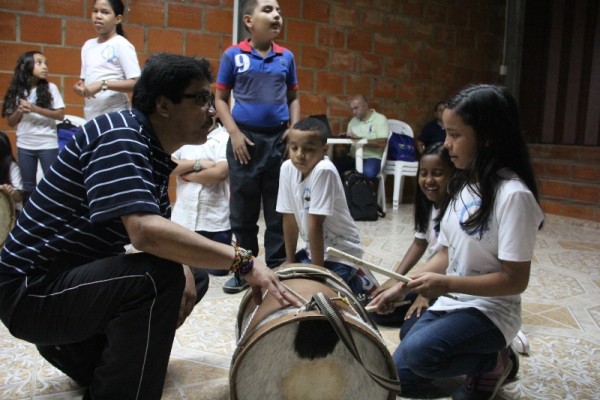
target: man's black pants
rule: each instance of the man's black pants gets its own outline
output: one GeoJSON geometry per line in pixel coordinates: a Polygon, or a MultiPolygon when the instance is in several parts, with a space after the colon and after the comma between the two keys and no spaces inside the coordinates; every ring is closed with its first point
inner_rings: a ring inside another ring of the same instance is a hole
{"type": "Polygon", "coordinates": [[[137,253],[106,258],[39,278],[25,287],[23,282],[14,282],[0,290],[0,312],[2,320],[14,336],[37,345],[42,355],[64,372],[82,385],[89,386],[90,397],[100,399],[160,399],[175,331],[185,280],[181,264],[164,260],[145,253],[137,253]]]}

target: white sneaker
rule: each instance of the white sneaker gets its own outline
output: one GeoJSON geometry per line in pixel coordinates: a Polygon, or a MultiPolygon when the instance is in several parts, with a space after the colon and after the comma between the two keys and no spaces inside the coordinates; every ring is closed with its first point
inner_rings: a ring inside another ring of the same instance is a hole
{"type": "Polygon", "coordinates": [[[511,347],[518,353],[525,355],[529,355],[530,350],[530,346],[526,337],[524,333],[520,330],[517,334],[517,335],[513,340],[511,344],[511,347]]]}

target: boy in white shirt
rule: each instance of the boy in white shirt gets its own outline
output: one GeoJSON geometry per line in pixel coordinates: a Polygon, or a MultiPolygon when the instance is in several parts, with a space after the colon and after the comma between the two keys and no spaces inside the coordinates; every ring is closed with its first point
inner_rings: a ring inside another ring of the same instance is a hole
{"type": "Polygon", "coordinates": [[[328,247],[332,247],[361,259],[364,252],[361,245],[358,227],[349,212],[342,183],[335,167],[326,155],[328,130],[322,122],[313,118],[307,118],[300,121],[293,126],[287,138],[289,159],[284,162],[281,168],[276,210],[283,214],[283,225],[286,255],[286,263],[309,263],[327,268],[338,274],[350,287],[355,294],[369,294],[378,286],[377,281],[368,270],[364,270],[349,262],[328,254],[324,251],[328,247]],[[305,248],[297,252],[298,234],[306,244],[305,248]]]}
{"type": "MultiPolygon", "coordinates": [[[[229,182],[228,163],[226,157],[226,146],[230,135],[213,115],[213,124],[208,135],[206,143],[199,145],[184,145],[172,154],[172,158],[178,165],[172,172],[177,178],[176,202],[172,211],[171,220],[212,240],[227,244],[232,244],[232,233],[229,221],[229,182]]],[[[229,271],[217,269],[206,269],[210,274],[220,276],[227,275],[229,271]]]]}

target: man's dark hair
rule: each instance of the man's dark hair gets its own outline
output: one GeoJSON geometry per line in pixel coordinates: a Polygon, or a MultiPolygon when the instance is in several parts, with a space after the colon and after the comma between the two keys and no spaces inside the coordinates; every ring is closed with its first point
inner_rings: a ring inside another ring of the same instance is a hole
{"type": "Polygon", "coordinates": [[[318,132],[321,140],[323,144],[326,144],[329,137],[329,131],[326,125],[321,121],[315,118],[306,118],[301,120],[294,124],[292,128],[298,130],[303,131],[318,132]]]}
{"type": "Polygon", "coordinates": [[[193,80],[203,80],[211,83],[213,79],[209,63],[205,58],[196,58],[162,52],[153,55],[149,57],[145,64],[140,77],[134,86],[132,100],[132,106],[147,115],[151,115],[156,109],[156,103],[159,97],[163,96],[175,103],[180,103],[182,99],[181,96],[193,80]]]}

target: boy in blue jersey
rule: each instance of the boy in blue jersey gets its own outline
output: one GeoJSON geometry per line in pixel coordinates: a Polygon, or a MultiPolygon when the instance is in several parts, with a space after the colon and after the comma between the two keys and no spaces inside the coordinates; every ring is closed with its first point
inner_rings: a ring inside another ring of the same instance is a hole
{"type": "Polygon", "coordinates": [[[209,85],[212,79],[207,60],[162,53],[149,58],[133,91],[132,109],[98,116],[78,130],[46,173],[26,205],[0,254],[0,319],[14,336],[36,345],[42,356],[85,388],[84,399],[160,399],[175,331],[192,311],[198,295],[191,268],[219,268],[242,273],[259,299],[266,288],[281,304],[299,304],[283,287],[272,270],[241,248],[212,241],[169,220],[170,204],[167,191],[169,176],[175,166],[169,155],[183,144],[204,144],[212,124],[209,85]],[[130,243],[141,252],[125,255],[124,246],[130,243]]]}
{"type": "MultiPolygon", "coordinates": [[[[216,104],[217,113],[230,135],[227,151],[227,157],[230,175],[230,215],[231,229],[239,245],[252,251],[255,257],[258,253],[258,219],[262,202],[266,230],[264,235],[265,259],[268,266],[274,268],[285,261],[285,250],[282,225],[282,216],[276,212],[276,206],[280,167],[284,159],[285,145],[284,141],[288,128],[299,120],[300,106],[297,96],[297,81],[294,58],[291,52],[273,42],[281,31],[283,23],[278,2],[274,0],[247,0],[243,8],[243,20],[251,37],[229,48],[223,54],[217,79],[216,104]],[[228,104],[232,91],[235,96],[234,108],[230,110],[228,104]]],[[[226,293],[236,293],[246,288],[248,284],[236,274],[222,287],[226,293]]]]}

